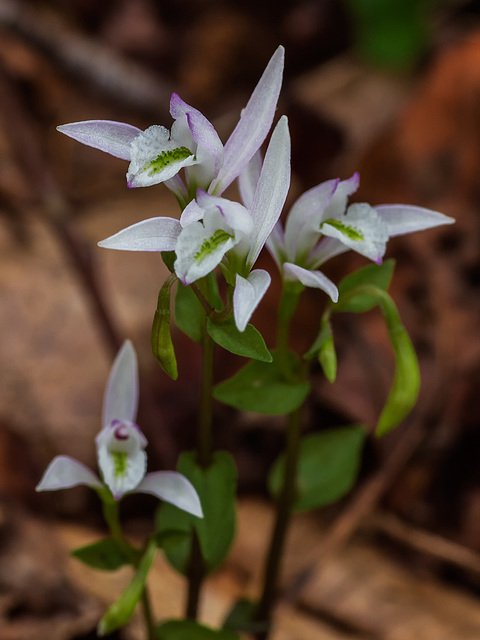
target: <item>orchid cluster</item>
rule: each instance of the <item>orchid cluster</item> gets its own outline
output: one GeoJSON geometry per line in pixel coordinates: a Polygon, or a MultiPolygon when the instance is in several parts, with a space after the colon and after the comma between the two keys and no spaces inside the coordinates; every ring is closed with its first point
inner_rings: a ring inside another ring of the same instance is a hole
{"type": "MultiPolygon", "coordinates": [[[[197,452],[181,454],[177,472],[146,473],[145,439],[135,423],[138,399],[137,363],[132,345],[126,342],[114,363],[105,394],[102,429],[96,440],[101,479],[74,459],[62,456],[53,459],[37,490],[52,490],[84,484],[96,489],[106,505],[116,504],[127,493],[151,493],[165,502],[159,511],[156,540],[173,566],[189,579],[187,618],[196,618],[202,580],[226,556],[235,532],[235,466],[230,454],[212,449],[212,397],[236,408],[268,414],[288,415],[288,448],[271,470],[270,490],[278,499],[278,518],[265,571],[265,585],[258,603],[252,603],[242,627],[256,629],[258,640],[267,638],[288,518],[294,510],[318,508],[344,495],[354,484],[366,431],[362,424],[300,440],[301,410],[309,394],[308,363],[316,356],[329,381],[335,381],[336,359],[331,320],[335,312],[364,312],[378,305],[383,313],[396,358],[395,380],[375,432],[380,436],[398,424],[415,404],[419,383],[418,366],[413,348],[387,290],[394,264],[383,260],[389,238],[454,222],[442,213],[415,206],[347,203],[359,186],[359,176],[325,181],[302,194],[280,222],[290,185],[290,137],[286,115],[278,118],[263,157],[261,148],[273,126],[282,80],[285,50],[280,46],[271,58],[225,146],[207,118],[174,93],[170,101],[171,130],[156,124],[143,131],[129,124],[96,119],[58,126],[58,130],[75,140],[130,162],[126,176],[129,189],[163,184],[174,193],[181,210],[178,218],[160,216],[144,219],[99,242],[100,247],[119,250],[160,252],[171,274],[161,288],[152,334],[152,350],[166,372],[176,379],[177,367],[166,362],[174,356],[170,330],[170,289],[178,280],[175,320],[178,326],[203,346],[204,359],[197,452]],[[290,322],[304,287],[320,288],[328,297],[316,340],[302,358],[288,349],[290,322]],[[278,344],[270,353],[258,332],[248,323],[271,283],[271,273],[254,265],[265,246],[280,270],[283,288],[278,317],[278,344]],[[321,270],[325,262],[351,249],[375,263],[346,277],[337,287],[321,270]],[[251,359],[234,377],[212,387],[213,349],[215,345],[251,359]],[[241,203],[224,197],[225,190],[237,180],[241,203]],[[342,473],[324,478],[322,468],[332,469],[331,459],[337,460],[342,473]],[[226,301],[221,299],[217,285],[220,275],[225,281],[226,301]]],[[[167,622],[155,631],[145,606],[149,638],[173,638],[184,632],[193,639],[206,637],[192,621],[179,629],[167,622]]],[[[146,568],[134,553],[132,563],[143,576],[134,604],[145,591],[146,568]]],[[[120,547],[124,544],[108,508],[105,514],[120,547]]],[[[101,629],[114,629],[127,621],[129,615],[114,619],[101,629]]],[[[113,612],[134,609],[122,600],[113,612]]]]}

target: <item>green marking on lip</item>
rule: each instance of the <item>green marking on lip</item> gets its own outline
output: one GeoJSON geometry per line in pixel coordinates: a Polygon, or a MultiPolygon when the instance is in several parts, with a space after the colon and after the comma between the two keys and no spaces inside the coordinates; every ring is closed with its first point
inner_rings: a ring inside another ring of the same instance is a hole
{"type": "Polygon", "coordinates": [[[347,225],[338,220],[332,219],[328,219],[322,223],[322,227],[326,223],[339,231],[350,239],[356,241],[363,241],[364,237],[362,233],[356,228],[350,225],[347,225]]]}
{"type": "Polygon", "coordinates": [[[124,452],[112,451],[111,455],[113,459],[114,467],[114,474],[116,478],[122,477],[126,474],[128,466],[128,454],[124,452]]]}
{"type": "Polygon", "coordinates": [[[148,171],[148,176],[153,176],[161,171],[168,166],[172,164],[186,159],[193,155],[191,151],[183,146],[172,150],[163,151],[153,160],[149,162],[144,166],[143,171],[148,171]]]}
{"type": "Polygon", "coordinates": [[[202,244],[200,248],[197,252],[194,257],[195,261],[202,262],[206,257],[210,255],[221,245],[225,243],[230,239],[234,237],[225,231],[221,229],[217,229],[210,237],[205,239],[202,244]]]}

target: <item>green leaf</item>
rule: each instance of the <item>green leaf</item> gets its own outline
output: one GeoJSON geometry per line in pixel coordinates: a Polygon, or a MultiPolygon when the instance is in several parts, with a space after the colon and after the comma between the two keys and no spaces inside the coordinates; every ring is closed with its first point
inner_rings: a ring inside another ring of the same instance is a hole
{"type": "Polygon", "coordinates": [[[176,259],[176,255],[175,251],[162,251],[161,254],[163,261],[165,265],[171,273],[174,273],[174,264],[176,259]]]}
{"type": "Polygon", "coordinates": [[[380,265],[372,264],[360,269],[344,278],[339,285],[339,302],[331,306],[334,312],[350,312],[359,313],[368,311],[379,303],[375,295],[370,295],[356,291],[362,286],[370,285],[385,291],[388,289],[392,277],[395,264],[395,260],[387,260],[380,265]]]}
{"type": "Polygon", "coordinates": [[[235,633],[229,630],[221,629],[212,629],[201,624],[193,620],[170,620],[163,623],[157,627],[156,633],[158,640],[239,640],[239,636],[235,633]]]}
{"type": "MultiPolygon", "coordinates": [[[[269,363],[251,361],[231,378],[217,385],[214,390],[214,397],[221,402],[239,409],[269,415],[283,415],[293,411],[303,404],[310,391],[310,383],[293,379],[287,379],[284,373],[284,366],[278,354],[272,351],[273,361],[269,363]]],[[[290,358],[290,367],[292,370],[297,363],[293,354],[289,354],[290,358]]]]}
{"type": "Polygon", "coordinates": [[[333,339],[333,335],[330,323],[327,316],[322,319],[320,331],[315,341],[310,349],[304,356],[305,359],[310,359],[316,356],[328,381],[332,383],[335,382],[337,370],[337,357],[333,339]]]}
{"type": "Polygon", "coordinates": [[[180,530],[171,529],[167,529],[160,532],[158,532],[153,535],[153,538],[157,547],[164,549],[168,547],[175,546],[179,544],[188,540],[190,536],[188,532],[180,530]]]}
{"type": "Polygon", "coordinates": [[[376,435],[381,436],[387,433],[399,424],[408,414],[416,403],[420,386],[420,374],[418,362],[414,348],[408,335],[402,324],[395,302],[383,291],[379,301],[385,321],[396,359],[394,380],[385,405],[379,419],[376,429],[376,435]]]}
{"type": "Polygon", "coordinates": [[[186,574],[191,553],[192,531],[196,531],[207,573],[212,571],[225,559],[235,534],[235,522],[236,468],[232,456],[227,452],[220,451],[214,454],[212,462],[208,468],[204,469],[197,464],[195,452],[183,452],[179,458],[178,471],[184,475],[191,481],[198,493],[205,518],[199,519],[168,503],[162,503],[157,518],[157,530],[159,534],[169,530],[184,532],[189,535],[182,540],[167,543],[163,545],[166,556],[172,566],[181,573],[186,574]]]}
{"type": "Polygon", "coordinates": [[[147,577],[154,560],[156,552],[156,546],[152,541],[147,548],[143,556],[133,577],[117,601],[111,605],[99,623],[97,630],[99,636],[104,636],[125,625],[130,620],[143,593],[147,577]]]}
{"type": "Polygon", "coordinates": [[[117,542],[113,539],[105,539],[76,549],[71,551],[71,555],[90,567],[101,570],[108,571],[114,571],[123,566],[130,564],[130,561],[121,549],[117,542]]]}
{"type": "MultiPolygon", "coordinates": [[[[361,424],[335,429],[308,436],[302,439],[300,450],[297,477],[297,495],[294,505],[295,511],[305,511],[328,505],[340,499],[350,491],[356,480],[360,463],[362,450],[366,435],[366,430],[361,424]]],[[[270,473],[269,480],[269,489],[274,496],[279,496],[283,482],[284,464],[283,454],[275,463],[270,473]]]]}
{"type": "Polygon", "coordinates": [[[175,322],[178,328],[182,331],[198,344],[202,344],[206,315],[204,308],[190,286],[185,286],[178,282],[175,300],[175,322]]]}
{"type": "Polygon", "coordinates": [[[157,304],[157,308],[154,315],[151,334],[151,343],[152,353],[163,369],[172,379],[176,380],[178,376],[177,364],[173,345],[170,332],[170,298],[171,288],[176,278],[171,274],[165,282],[159,293],[157,304]]]}
{"type": "Polygon", "coordinates": [[[240,598],[231,609],[226,618],[223,625],[223,629],[253,634],[258,629],[254,628],[260,624],[263,626],[264,622],[258,623],[255,622],[255,614],[259,604],[246,598],[240,598]]]}
{"type": "Polygon", "coordinates": [[[207,319],[207,330],[211,338],[219,345],[225,349],[235,354],[265,362],[272,362],[272,357],[266,346],[262,336],[254,326],[249,323],[243,333],[237,329],[233,318],[221,323],[216,323],[210,318],[207,319]]]}

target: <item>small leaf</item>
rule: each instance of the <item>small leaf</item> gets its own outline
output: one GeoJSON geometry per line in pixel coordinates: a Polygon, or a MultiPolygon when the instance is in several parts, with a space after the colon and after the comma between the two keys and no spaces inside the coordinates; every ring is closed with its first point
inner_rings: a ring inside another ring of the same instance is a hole
{"type": "MultiPolygon", "coordinates": [[[[341,428],[326,431],[303,438],[300,449],[297,479],[297,495],[294,505],[295,511],[305,511],[328,505],[340,499],[350,491],[357,477],[366,431],[362,424],[341,428]]],[[[283,454],[275,463],[270,473],[269,480],[269,489],[274,496],[279,496],[283,482],[284,464],[283,454]]]]}
{"type": "Polygon", "coordinates": [[[165,265],[171,273],[174,273],[174,264],[176,259],[176,255],[175,251],[162,251],[161,254],[163,261],[165,265]]]}
{"type": "Polygon", "coordinates": [[[142,596],[148,574],[155,558],[156,546],[152,541],[147,548],[134,575],[124,591],[115,603],[111,605],[99,623],[97,629],[98,635],[102,636],[106,635],[123,626],[129,621],[133,614],[138,603],[142,596]]]}
{"type": "Polygon", "coordinates": [[[239,632],[248,633],[254,633],[257,631],[256,627],[265,623],[257,623],[255,620],[256,611],[258,607],[258,603],[245,598],[241,598],[233,606],[227,616],[223,624],[223,629],[239,632]]]}
{"type": "Polygon", "coordinates": [[[339,292],[339,301],[331,308],[335,312],[351,312],[358,313],[365,312],[373,308],[378,302],[375,296],[370,295],[356,291],[362,286],[370,285],[385,291],[388,289],[392,277],[395,264],[395,260],[387,260],[380,265],[372,264],[365,267],[349,275],[342,280],[338,288],[339,292]]]}
{"type": "Polygon", "coordinates": [[[387,433],[399,424],[408,414],[416,403],[420,386],[420,374],[418,362],[414,348],[408,335],[402,324],[398,311],[393,301],[386,293],[382,292],[380,304],[396,359],[394,380],[385,405],[376,428],[376,435],[381,436],[387,433]]]}
{"type": "Polygon", "coordinates": [[[327,317],[323,317],[320,331],[312,346],[304,356],[305,359],[310,359],[316,356],[328,381],[332,383],[335,382],[337,370],[337,360],[331,325],[327,317]]]}
{"type": "Polygon", "coordinates": [[[216,323],[210,318],[207,319],[207,330],[211,338],[219,345],[225,349],[237,355],[265,362],[272,362],[272,357],[266,346],[262,336],[253,325],[249,324],[243,332],[238,331],[233,318],[221,323],[216,323]]]}
{"type": "Polygon", "coordinates": [[[179,458],[178,471],[184,475],[191,481],[198,493],[202,506],[204,515],[203,519],[196,518],[168,503],[162,504],[158,512],[157,525],[158,535],[170,530],[188,534],[183,540],[169,541],[163,545],[167,559],[174,568],[181,573],[186,574],[191,551],[192,531],[196,530],[207,572],[213,571],[224,559],[234,538],[236,517],[235,506],[236,484],[236,466],[230,453],[220,451],[214,454],[212,462],[208,468],[204,469],[196,463],[196,454],[192,452],[183,452],[179,458]]]}
{"type": "MultiPolygon", "coordinates": [[[[216,399],[230,406],[243,410],[270,415],[282,415],[293,411],[303,404],[310,390],[310,383],[287,378],[284,373],[283,364],[277,353],[272,352],[273,361],[269,363],[251,361],[231,378],[216,386],[213,394],[216,399]]],[[[293,354],[289,354],[291,359],[292,370],[297,363],[293,354]]]]}
{"type": "Polygon", "coordinates": [[[182,331],[198,344],[202,344],[206,315],[204,308],[190,286],[185,286],[178,282],[175,300],[175,322],[178,328],[182,331]]]}
{"type": "Polygon", "coordinates": [[[212,629],[192,620],[184,619],[186,620],[168,620],[157,627],[156,632],[158,640],[239,640],[239,636],[235,633],[229,630],[221,629],[212,629]]]}
{"type": "Polygon", "coordinates": [[[165,282],[159,293],[156,312],[155,311],[151,334],[151,344],[152,352],[164,371],[175,381],[178,377],[177,364],[173,345],[170,332],[170,294],[172,285],[176,278],[171,274],[165,282]]]}
{"type": "Polygon", "coordinates": [[[128,559],[114,539],[106,539],[84,546],[80,547],[72,551],[71,555],[90,567],[101,570],[108,571],[114,571],[123,566],[130,564],[130,560],[128,559]]]}

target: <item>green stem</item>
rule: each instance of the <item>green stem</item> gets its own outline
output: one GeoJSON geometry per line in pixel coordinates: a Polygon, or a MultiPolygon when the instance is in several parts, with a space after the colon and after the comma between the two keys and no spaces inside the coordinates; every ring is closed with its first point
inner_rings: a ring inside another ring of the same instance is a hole
{"type": "Polygon", "coordinates": [[[264,575],[264,587],[256,613],[256,620],[265,624],[264,628],[255,635],[256,640],[266,640],[270,630],[272,611],[275,601],[286,538],[296,494],[296,480],[300,442],[302,406],[288,416],[288,424],[283,485],[277,501],[276,519],[267,558],[264,575]]]}
{"type": "MultiPolygon", "coordinates": [[[[141,556],[139,550],[129,543],[125,538],[122,531],[119,519],[119,511],[117,502],[109,501],[103,501],[103,511],[105,519],[109,527],[112,536],[131,563],[136,568],[138,568],[141,556]]],[[[151,609],[149,594],[146,585],[142,594],[142,604],[148,640],[156,640],[156,632],[151,609]]]]}
{"type": "MultiPolygon", "coordinates": [[[[212,404],[214,351],[215,345],[207,331],[207,327],[205,322],[202,345],[203,349],[202,374],[197,435],[197,459],[200,466],[205,469],[212,463],[212,404]]],[[[205,570],[203,558],[197,534],[194,530],[192,540],[192,546],[188,569],[188,593],[186,609],[186,618],[197,620],[201,589],[205,578],[205,570]]]]}

